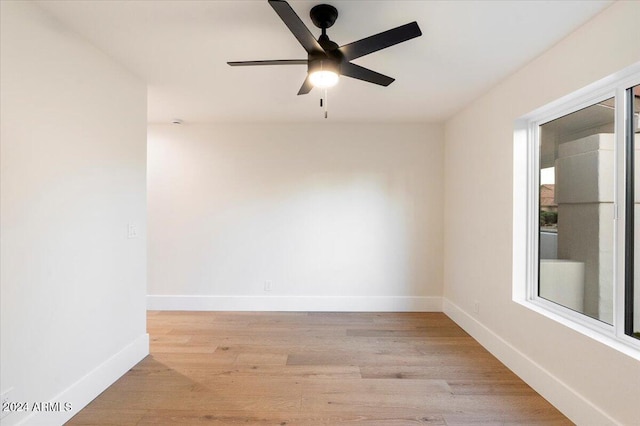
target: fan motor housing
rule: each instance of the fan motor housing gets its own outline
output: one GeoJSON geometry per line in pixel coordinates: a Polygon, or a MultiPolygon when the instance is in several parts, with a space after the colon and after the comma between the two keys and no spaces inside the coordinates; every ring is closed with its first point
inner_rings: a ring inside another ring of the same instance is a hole
{"type": "Polygon", "coordinates": [[[330,40],[328,36],[326,34],[322,34],[318,39],[318,42],[325,51],[325,52],[330,53],[328,52],[338,51],[339,46],[338,45],[338,44],[330,40]]]}
{"type": "Polygon", "coordinates": [[[325,57],[310,58],[308,64],[308,73],[310,74],[314,72],[323,70],[328,71],[332,71],[339,75],[340,75],[340,61],[334,58],[323,56],[325,57]]]}

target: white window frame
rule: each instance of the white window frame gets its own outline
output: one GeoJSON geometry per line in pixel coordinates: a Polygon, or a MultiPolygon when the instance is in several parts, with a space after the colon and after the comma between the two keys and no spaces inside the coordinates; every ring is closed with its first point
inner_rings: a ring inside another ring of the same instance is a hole
{"type": "Polygon", "coordinates": [[[516,120],[514,128],[513,175],[513,300],[532,310],[626,354],[640,361],[640,340],[624,335],[624,306],[625,180],[625,122],[626,112],[625,93],[627,88],[640,84],[640,61],[625,69],[542,107],[516,120]],[[545,299],[538,296],[538,252],[539,226],[538,221],[539,199],[539,129],[541,125],[615,96],[615,117],[614,220],[614,275],[613,279],[614,305],[613,326],[545,299]]]}

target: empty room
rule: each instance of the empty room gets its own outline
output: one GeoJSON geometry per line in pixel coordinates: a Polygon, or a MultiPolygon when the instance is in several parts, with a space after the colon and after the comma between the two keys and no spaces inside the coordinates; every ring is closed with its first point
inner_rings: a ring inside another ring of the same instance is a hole
{"type": "Polygon", "coordinates": [[[357,425],[640,425],[640,167],[635,156],[640,150],[640,1],[565,1],[219,0],[0,0],[0,425],[357,425]]]}

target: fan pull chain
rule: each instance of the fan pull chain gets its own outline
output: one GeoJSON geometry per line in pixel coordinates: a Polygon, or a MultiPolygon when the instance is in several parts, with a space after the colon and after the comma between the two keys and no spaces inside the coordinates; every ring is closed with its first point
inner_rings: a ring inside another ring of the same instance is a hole
{"type": "Polygon", "coordinates": [[[327,119],[328,117],[328,91],[326,87],[324,90],[324,97],[321,97],[320,100],[320,107],[323,108],[324,106],[324,118],[327,119]]]}
{"type": "Polygon", "coordinates": [[[328,91],[325,87],[324,94],[324,118],[327,119],[328,117],[328,91]]]}

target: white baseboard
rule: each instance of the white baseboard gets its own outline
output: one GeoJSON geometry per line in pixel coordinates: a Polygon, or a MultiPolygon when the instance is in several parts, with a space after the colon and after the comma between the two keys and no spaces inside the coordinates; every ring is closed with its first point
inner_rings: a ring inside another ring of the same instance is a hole
{"type": "Polygon", "coordinates": [[[147,309],[152,310],[216,311],[297,311],[374,312],[442,312],[442,297],[410,297],[388,296],[354,297],[324,296],[320,297],[306,296],[196,296],[174,295],[148,295],[147,300],[147,309]]]}
{"type": "Polygon", "coordinates": [[[562,382],[548,371],[507,342],[472,316],[444,297],[443,302],[443,311],[447,315],[511,370],[576,424],[593,426],[616,425],[617,422],[577,392],[562,382]]]}
{"type": "Polygon", "coordinates": [[[149,335],[145,333],[136,339],[117,353],[98,366],[93,370],[52,399],[51,402],[70,403],[72,408],[68,411],[48,411],[34,412],[17,424],[27,426],[62,425],[70,419],[141,360],[149,354],[149,335]]]}

